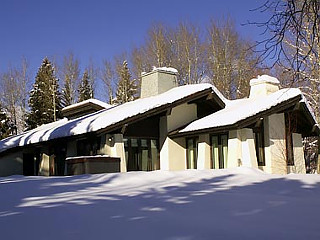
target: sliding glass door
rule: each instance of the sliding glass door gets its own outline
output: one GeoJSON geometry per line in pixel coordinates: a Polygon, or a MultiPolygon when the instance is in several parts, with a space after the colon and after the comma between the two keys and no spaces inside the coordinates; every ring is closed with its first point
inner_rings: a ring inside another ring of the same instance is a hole
{"type": "Polygon", "coordinates": [[[198,138],[187,138],[186,142],[187,146],[187,169],[197,169],[197,156],[198,154],[197,150],[198,142],[198,138]]]}
{"type": "Polygon", "coordinates": [[[212,135],[211,138],[211,168],[216,169],[220,169],[225,168],[227,167],[228,147],[228,135],[226,134],[219,134],[217,135],[212,135]]]}
{"type": "Polygon", "coordinates": [[[124,139],[125,151],[127,166],[127,171],[147,171],[156,170],[160,169],[160,164],[158,146],[158,141],[155,139],[150,139],[130,138],[124,139]]]}

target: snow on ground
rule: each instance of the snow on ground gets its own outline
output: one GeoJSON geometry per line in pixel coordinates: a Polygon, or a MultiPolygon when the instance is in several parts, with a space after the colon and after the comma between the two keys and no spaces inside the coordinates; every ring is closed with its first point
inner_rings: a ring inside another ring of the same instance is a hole
{"type": "Polygon", "coordinates": [[[320,175],[297,175],[293,174],[285,176],[271,175],[253,169],[241,167],[236,169],[137,172],[73,176],[65,177],[30,177],[16,176],[0,178],[0,229],[1,239],[95,239],[158,239],[175,240],[228,239],[320,239],[320,175]]]}

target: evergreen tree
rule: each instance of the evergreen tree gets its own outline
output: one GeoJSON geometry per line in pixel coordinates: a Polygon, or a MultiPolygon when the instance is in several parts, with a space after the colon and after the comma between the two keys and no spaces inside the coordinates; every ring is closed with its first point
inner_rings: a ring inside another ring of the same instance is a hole
{"type": "Polygon", "coordinates": [[[93,98],[93,93],[92,84],[90,82],[90,77],[87,70],[85,70],[85,71],[82,78],[78,91],[79,93],[79,97],[78,102],[80,102],[88,99],[93,98]]]}
{"type": "Polygon", "coordinates": [[[6,112],[4,112],[2,108],[1,103],[0,104],[0,139],[1,139],[5,138],[9,136],[11,131],[10,130],[10,125],[9,118],[7,116],[6,112]]]}
{"type": "Polygon", "coordinates": [[[45,58],[42,63],[38,71],[33,88],[30,93],[29,102],[30,112],[27,117],[27,128],[31,129],[41,125],[55,121],[61,116],[61,96],[59,92],[58,80],[55,76],[55,72],[54,68],[48,58],[45,58]]]}
{"type": "Polygon", "coordinates": [[[63,86],[62,93],[62,97],[61,101],[63,106],[65,107],[70,105],[74,103],[73,100],[71,88],[70,80],[68,76],[66,76],[65,79],[64,88],[63,86]]]}
{"type": "Polygon", "coordinates": [[[131,75],[128,66],[127,61],[124,61],[122,65],[118,70],[119,80],[116,95],[115,103],[120,104],[134,100],[137,94],[137,87],[135,81],[136,80],[131,80],[131,75]]]}

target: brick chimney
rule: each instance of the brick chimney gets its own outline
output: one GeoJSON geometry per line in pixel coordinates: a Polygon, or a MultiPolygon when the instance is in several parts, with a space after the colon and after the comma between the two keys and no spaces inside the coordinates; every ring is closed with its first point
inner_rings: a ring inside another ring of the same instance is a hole
{"type": "Polygon", "coordinates": [[[278,79],[267,75],[263,75],[261,76],[256,77],[258,78],[252,79],[250,81],[250,93],[249,98],[256,98],[265,96],[270,94],[279,90],[279,85],[280,83],[278,79]]]}
{"type": "Polygon", "coordinates": [[[178,72],[177,70],[173,68],[169,68],[165,67],[157,68],[153,67],[155,68],[150,72],[146,73],[142,73],[141,78],[142,76],[141,87],[141,98],[145,98],[147,97],[154,96],[167,91],[172,88],[177,86],[177,78],[178,72]]]}

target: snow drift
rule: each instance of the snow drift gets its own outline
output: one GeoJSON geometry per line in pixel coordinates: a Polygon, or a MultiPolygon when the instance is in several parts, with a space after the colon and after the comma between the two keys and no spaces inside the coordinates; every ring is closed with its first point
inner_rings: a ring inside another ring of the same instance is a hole
{"type": "Polygon", "coordinates": [[[0,179],[0,225],[1,239],[120,239],[210,239],[320,239],[319,223],[320,205],[320,175],[297,175],[293,174],[285,176],[270,175],[253,169],[243,168],[216,170],[191,170],[172,172],[164,171],[105,174],[64,177],[32,177],[14,176],[0,179]]]}

